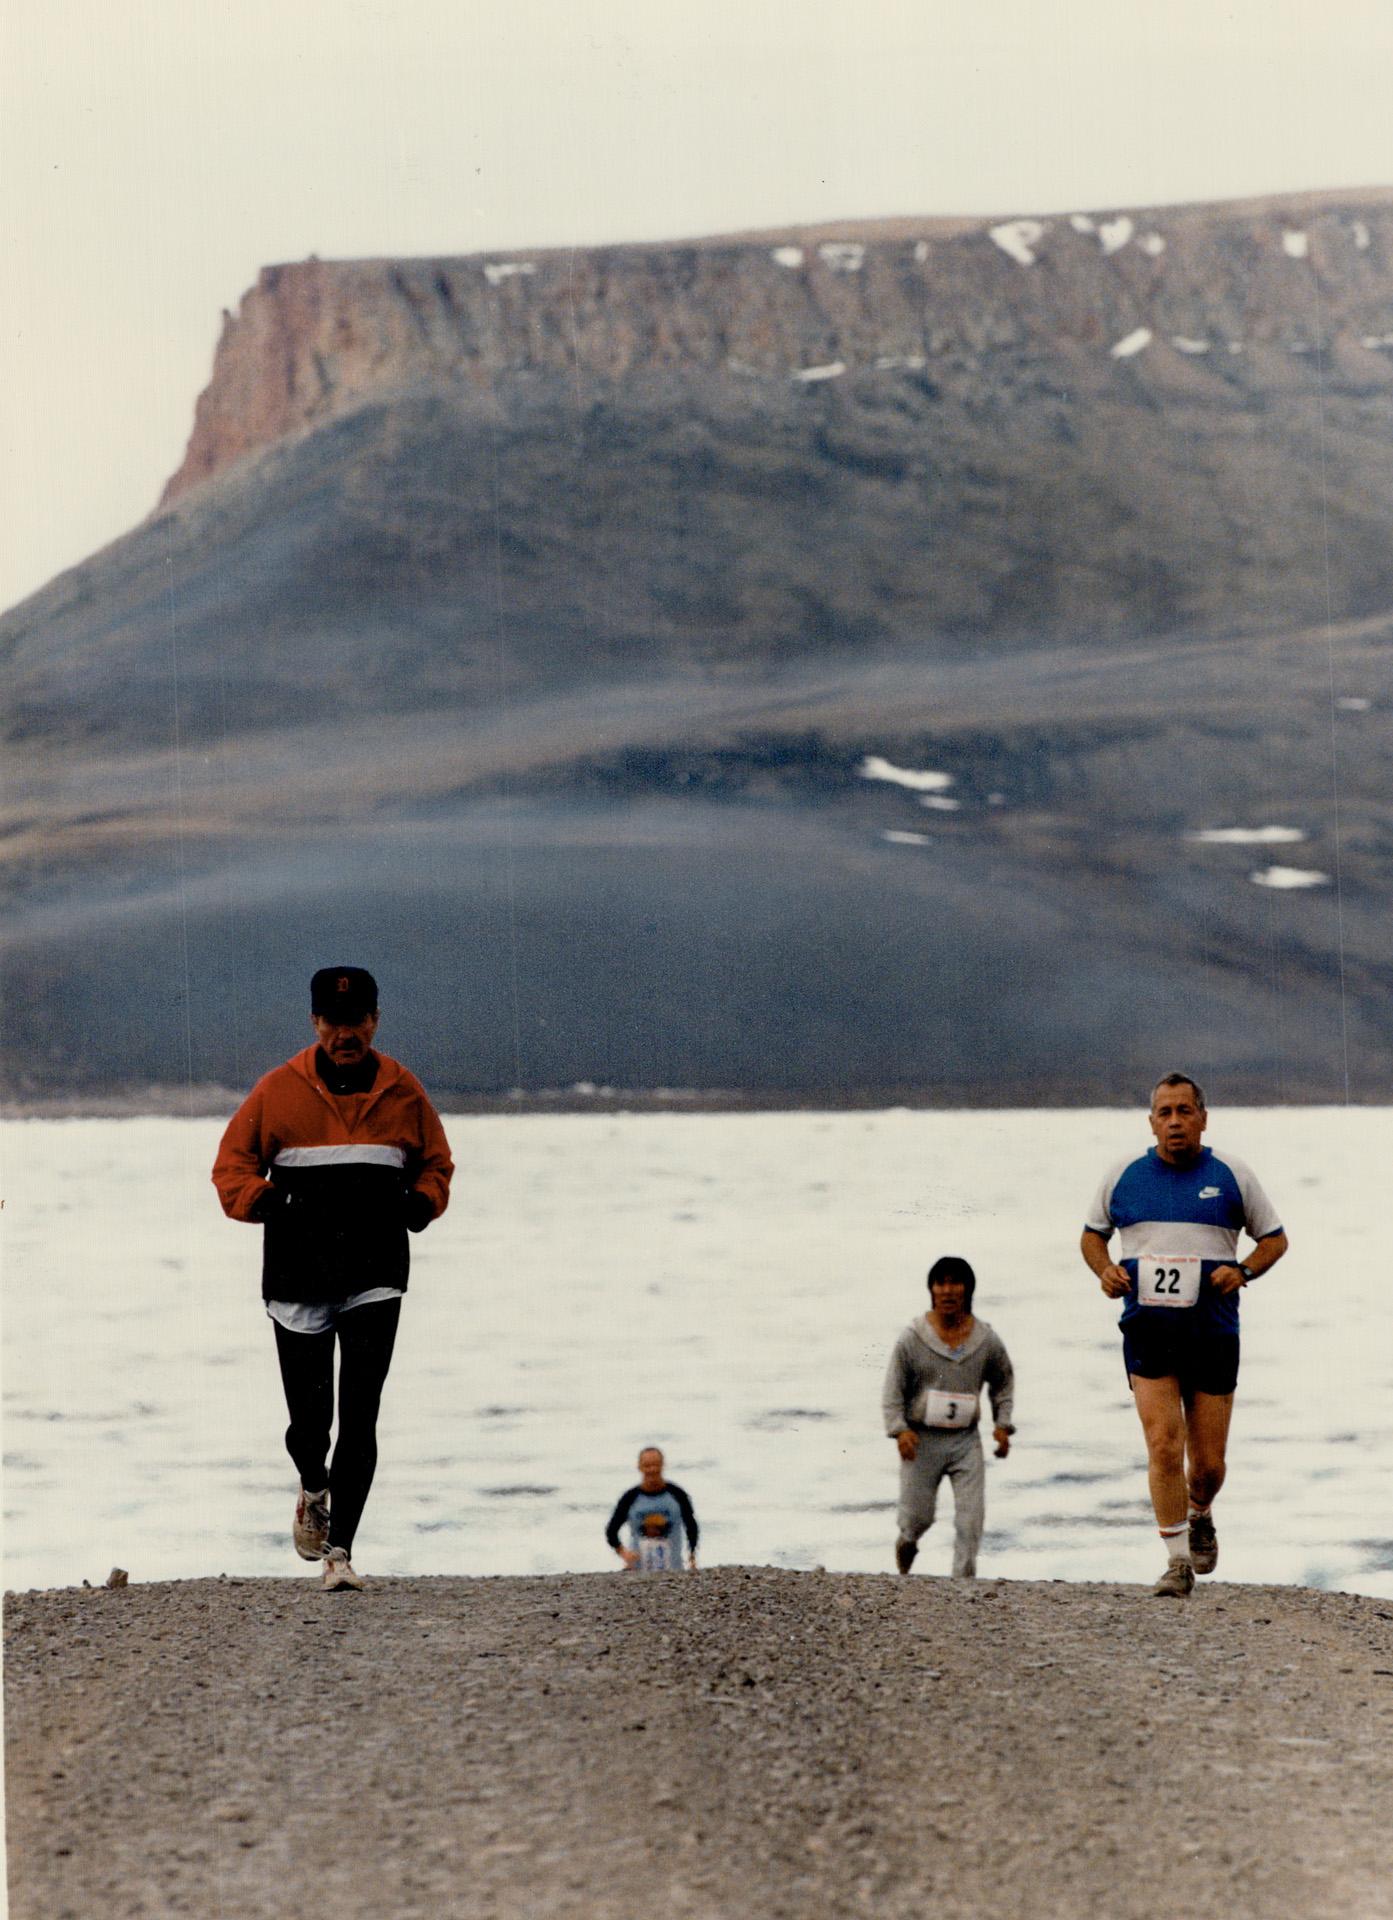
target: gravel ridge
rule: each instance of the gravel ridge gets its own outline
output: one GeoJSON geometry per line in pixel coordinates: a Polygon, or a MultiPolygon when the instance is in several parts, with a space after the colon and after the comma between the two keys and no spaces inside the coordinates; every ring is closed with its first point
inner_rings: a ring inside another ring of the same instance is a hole
{"type": "Polygon", "coordinates": [[[1393,1605],[1363,1596],[1205,1581],[1189,1603],[1153,1601],[1146,1587],[806,1573],[722,1566],[696,1575],[374,1578],[362,1594],[325,1595],[313,1580],[226,1578],[8,1594],[5,1617],[9,1909],[15,1920],[111,1920],[210,1912],[243,1920],[299,1915],[636,1920],[655,1911],[702,1920],[835,1920],[839,1916],[1147,1920],[1169,1911],[1239,1920],[1393,1916],[1393,1605]]]}

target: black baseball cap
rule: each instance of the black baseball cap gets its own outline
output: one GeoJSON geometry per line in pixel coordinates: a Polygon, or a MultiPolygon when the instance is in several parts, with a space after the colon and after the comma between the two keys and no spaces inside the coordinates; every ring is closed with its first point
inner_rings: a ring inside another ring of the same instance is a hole
{"type": "Polygon", "coordinates": [[[352,966],[324,967],[315,972],[310,982],[312,1014],[353,1024],[378,1011],[378,989],[376,981],[366,969],[352,966]]]}

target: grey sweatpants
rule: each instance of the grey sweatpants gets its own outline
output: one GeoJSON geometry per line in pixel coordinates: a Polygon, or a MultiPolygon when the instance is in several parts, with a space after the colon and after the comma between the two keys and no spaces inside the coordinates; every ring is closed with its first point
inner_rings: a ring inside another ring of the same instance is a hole
{"type": "Polygon", "coordinates": [[[954,1499],[954,1551],[952,1572],[955,1577],[973,1577],[985,1521],[985,1461],[978,1428],[959,1431],[947,1430],[920,1432],[917,1458],[900,1464],[900,1496],[897,1517],[900,1539],[916,1543],[933,1522],[939,1485],[945,1475],[952,1480],[954,1499]]]}

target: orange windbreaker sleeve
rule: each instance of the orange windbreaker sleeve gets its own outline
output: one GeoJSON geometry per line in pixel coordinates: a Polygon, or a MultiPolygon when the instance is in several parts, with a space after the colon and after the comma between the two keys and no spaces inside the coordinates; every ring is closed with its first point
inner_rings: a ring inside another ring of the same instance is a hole
{"type": "Polygon", "coordinates": [[[434,1210],[433,1218],[439,1218],[446,1210],[453,1167],[450,1149],[441,1121],[423,1090],[415,1082],[415,1091],[419,1094],[421,1141],[419,1168],[413,1168],[412,1188],[428,1198],[434,1210]]]}
{"type": "Polygon", "coordinates": [[[264,1081],[255,1087],[231,1119],[223,1135],[212,1171],[212,1177],[225,1213],[232,1219],[252,1223],[252,1208],[271,1185],[264,1176],[267,1158],[262,1141],[262,1096],[264,1081]]]}

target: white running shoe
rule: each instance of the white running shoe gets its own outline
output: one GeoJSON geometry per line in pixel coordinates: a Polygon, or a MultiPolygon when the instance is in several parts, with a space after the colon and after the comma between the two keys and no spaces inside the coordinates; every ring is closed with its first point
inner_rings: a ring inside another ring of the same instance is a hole
{"type": "Polygon", "coordinates": [[[318,1492],[307,1491],[302,1484],[297,1500],[293,1526],[293,1540],[296,1552],[306,1560],[322,1560],[326,1552],[329,1527],[328,1489],[318,1492]]]}
{"type": "Polygon", "coordinates": [[[365,1583],[352,1567],[347,1553],[341,1546],[328,1549],[324,1557],[322,1584],[325,1591],[350,1590],[361,1591],[365,1583]]]}

